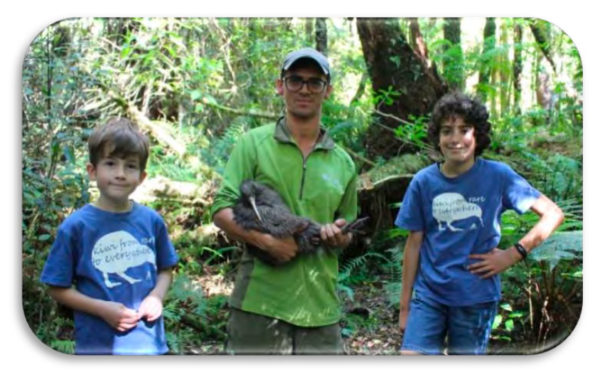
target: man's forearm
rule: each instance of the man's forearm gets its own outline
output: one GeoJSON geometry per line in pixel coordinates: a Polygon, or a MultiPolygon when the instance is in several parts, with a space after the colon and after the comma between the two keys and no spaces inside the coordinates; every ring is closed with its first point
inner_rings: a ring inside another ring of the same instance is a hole
{"type": "Polygon", "coordinates": [[[232,208],[225,208],[216,213],[213,218],[215,225],[225,232],[228,236],[238,241],[251,244],[264,250],[264,245],[258,231],[252,230],[247,230],[241,227],[235,222],[232,208]]]}
{"type": "Polygon", "coordinates": [[[253,245],[268,254],[276,260],[281,263],[287,262],[296,256],[298,248],[293,236],[282,238],[276,238],[268,234],[253,230],[246,230],[239,226],[233,218],[233,210],[230,208],[225,208],[216,213],[213,218],[214,223],[220,228],[229,236],[236,240],[253,245]]]}

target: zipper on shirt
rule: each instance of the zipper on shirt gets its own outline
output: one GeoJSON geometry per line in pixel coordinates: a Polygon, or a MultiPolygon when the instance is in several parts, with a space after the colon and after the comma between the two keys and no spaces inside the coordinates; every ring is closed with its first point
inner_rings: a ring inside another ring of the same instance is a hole
{"type": "Polygon", "coordinates": [[[299,198],[301,201],[303,197],[303,193],[305,178],[306,168],[306,164],[308,157],[312,152],[312,150],[306,158],[303,157],[302,175],[301,180],[300,190],[299,194],[299,198]]]}
{"type": "Polygon", "coordinates": [[[303,192],[304,188],[306,171],[307,167],[307,162],[311,154],[313,154],[317,149],[317,144],[314,145],[312,149],[307,155],[305,158],[301,150],[297,145],[297,147],[300,152],[303,161],[302,166],[302,174],[300,188],[299,196],[299,200],[303,200],[303,192]]]}
{"type": "Polygon", "coordinates": [[[312,148],[310,152],[304,158],[304,155],[302,151],[295,141],[294,144],[298,150],[302,158],[302,174],[300,187],[299,196],[299,200],[303,200],[303,194],[307,164],[308,159],[312,153],[313,154],[318,148],[318,144],[316,142],[315,144],[312,148]]]}

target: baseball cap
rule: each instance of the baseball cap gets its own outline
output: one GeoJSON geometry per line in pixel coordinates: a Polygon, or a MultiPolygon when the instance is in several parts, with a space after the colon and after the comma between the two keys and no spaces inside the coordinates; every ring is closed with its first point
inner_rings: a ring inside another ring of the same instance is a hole
{"type": "Polygon", "coordinates": [[[296,62],[300,59],[305,58],[311,59],[316,62],[326,76],[330,79],[330,69],[329,64],[327,58],[323,54],[316,50],[312,48],[303,48],[292,52],[287,55],[283,63],[282,68],[282,73],[287,70],[296,62]]]}

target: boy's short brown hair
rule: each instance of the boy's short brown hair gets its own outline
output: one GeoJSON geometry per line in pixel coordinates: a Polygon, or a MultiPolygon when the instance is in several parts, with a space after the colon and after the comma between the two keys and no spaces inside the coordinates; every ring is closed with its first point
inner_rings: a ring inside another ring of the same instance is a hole
{"type": "Polygon", "coordinates": [[[110,156],[125,157],[131,155],[138,155],[141,171],[145,170],[146,165],[149,154],[149,140],[147,136],[140,132],[137,126],[127,118],[115,118],[110,120],[105,124],[99,126],[94,129],[88,140],[88,145],[90,161],[95,167],[101,158],[110,156]]]}
{"type": "Polygon", "coordinates": [[[474,126],[476,143],[475,156],[479,156],[491,143],[490,135],[491,125],[488,120],[489,114],[485,106],[477,99],[466,95],[460,92],[456,91],[447,94],[438,100],[434,107],[427,131],[429,139],[436,149],[440,152],[439,141],[439,136],[442,122],[447,118],[451,116],[461,116],[467,124],[474,126]]]}

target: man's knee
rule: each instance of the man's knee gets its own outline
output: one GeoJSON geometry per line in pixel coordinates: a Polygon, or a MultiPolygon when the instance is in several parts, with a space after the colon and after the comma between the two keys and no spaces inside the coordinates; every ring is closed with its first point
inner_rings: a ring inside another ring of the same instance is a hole
{"type": "Polygon", "coordinates": [[[296,332],[294,335],[294,353],[297,354],[324,355],[341,355],[345,354],[344,344],[341,335],[341,330],[338,323],[326,326],[314,327],[295,327],[296,332]]]}

